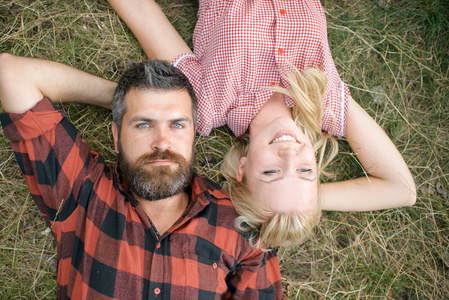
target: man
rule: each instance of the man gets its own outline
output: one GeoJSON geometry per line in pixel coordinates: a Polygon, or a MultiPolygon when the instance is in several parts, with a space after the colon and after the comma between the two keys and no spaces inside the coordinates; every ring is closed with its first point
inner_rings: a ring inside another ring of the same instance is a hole
{"type": "Polygon", "coordinates": [[[58,274],[57,298],[83,299],[202,298],[281,298],[280,274],[276,257],[254,248],[233,226],[237,215],[226,193],[218,186],[194,173],[192,165],[196,116],[196,100],[191,86],[185,76],[175,68],[164,62],[152,61],[136,64],[122,75],[114,95],[112,132],[118,161],[115,169],[107,165],[99,154],[91,151],[81,139],[74,127],[48,99],[65,102],[105,103],[111,98],[115,84],[64,65],[52,62],[0,54],[0,99],[6,112],[0,116],[5,135],[9,138],[32,195],[57,242],[58,274]]]}

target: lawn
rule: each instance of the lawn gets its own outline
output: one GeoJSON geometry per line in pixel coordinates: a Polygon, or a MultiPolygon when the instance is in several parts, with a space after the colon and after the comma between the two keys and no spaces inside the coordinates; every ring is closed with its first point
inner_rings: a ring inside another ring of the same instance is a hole
{"type": "MultiPolygon", "coordinates": [[[[386,131],[400,151],[414,176],[417,187],[417,203],[412,207],[362,213],[325,212],[311,239],[296,247],[279,250],[278,255],[280,261],[285,295],[288,299],[449,299],[449,208],[447,196],[449,185],[449,3],[445,0],[379,0],[369,1],[347,0],[322,0],[328,20],[328,37],[334,60],[341,77],[349,86],[353,97],[386,131]]],[[[104,0],[62,1],[0,0],[0,52],[59,61],[91,73],[116,81],[130,61],[141,61],[146,57],[131,32],[104,0]]],[[[0,299],[50,299],[55,297],[56,278],[55,244],[30,196],[8,142],[0,132],[0,299]]],[[[110,129],[111,116],[110,111],[96,107],[73,104],[62,106],[85,140],[112,165],[115,161],[110,129]]],[[[224,155],[234,139],[227,127],[212,131],[211,136],[198,138],[196,167],[199,172],[221,183],[220,165],[224,155]]],[[[190,44],[195,23],[198,4],[196,0],[159,0],[160,4],[182,36],[190,44]]],[[[331,166],[337,180],[352,178],[364,174],[345,142],[340,140],[340,153],[331,166]]]]}

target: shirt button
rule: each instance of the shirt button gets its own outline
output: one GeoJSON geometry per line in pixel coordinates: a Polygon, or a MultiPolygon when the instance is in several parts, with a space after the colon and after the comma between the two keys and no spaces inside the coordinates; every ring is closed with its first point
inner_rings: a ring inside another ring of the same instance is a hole
{"type": "Polygon", "coordinates": [[[212,265],[213,268],[216,269],[217,269],[218,266],[217,263],[214,262],[212,265]]]}
{"type": "Polygon", "coordinates": [[[157,295],[159,295],[161,291],[160,288],[155,288],[154,290],[154,294],[157,295]]]}
{"type": "Polygon", "coordinates": [[[280,48],[278,48],[278,54],[281,55],[285,53],[284,49],[280,48]]]}
{"type": "Polygon", "coordinates": [[[158,243],[156,247],[158,249],[161,247],[160,243],[158,243]]]}
{"type": "Polygon", "coordinates": [[[284,9],[281,9],[280,12],[281,15],[284,15],[288,12],[284,9]]]}

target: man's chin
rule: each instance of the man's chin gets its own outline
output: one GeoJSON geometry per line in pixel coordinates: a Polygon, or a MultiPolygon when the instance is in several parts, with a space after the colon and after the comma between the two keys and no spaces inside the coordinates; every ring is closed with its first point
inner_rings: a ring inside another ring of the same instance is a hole
{"type": "Polygon", "coordinates": [[[183,192],[186,184],[186,182],[182,180],[172,180],[174,179],[163,175],[160,176],[154,175],[153,178],[145,182],[140,182],[140,184],[134,185],[131,188],[134,194],[136,194],[140,198],[144,200],[151,201],[156,201],[172,197],[179,194],[183,192]]]}

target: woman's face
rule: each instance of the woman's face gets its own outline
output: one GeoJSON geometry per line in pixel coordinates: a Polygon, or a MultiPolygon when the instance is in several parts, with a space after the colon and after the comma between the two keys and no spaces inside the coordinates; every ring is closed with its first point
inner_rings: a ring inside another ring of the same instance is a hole
{"type": "Polygon", "coordinates": [[[278,212],[301,211],[309,211],[317,205],[317,168],[313,148],[309,140],[297,126],[291,118],[285,117],[278,117],[271,122],[251,138],[247,156],[240,159],[239,167],[237,173],[237,180],[241,181],[244,176],[255,201],[259,201],[265,208],[278,212]]]}

